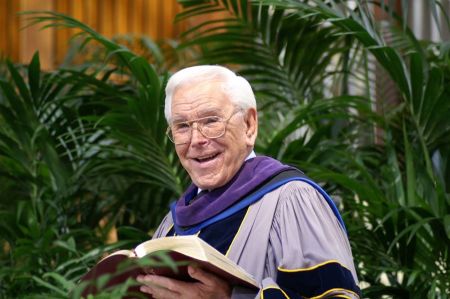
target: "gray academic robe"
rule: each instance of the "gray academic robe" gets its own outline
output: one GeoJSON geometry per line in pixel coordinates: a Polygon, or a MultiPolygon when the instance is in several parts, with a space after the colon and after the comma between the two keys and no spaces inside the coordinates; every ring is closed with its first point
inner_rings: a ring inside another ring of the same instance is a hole
{"type": "MultiPolygon", "coordinates": [[[[329,263],[337,263],[350,271],[355,283],[359,284],[354,266],[352,254],[346,233],[326,201],[318,191],[306,182],[298,181],[292,181],[266,194],[258,201],[250,206],[244,219],[226,255],[249,273],[253,275],[260,284],[260,289],[258,293],[239,288],[234,288],[232,298],[262,298],[264,291],[272,288],[279,289],[285,297],[289,298],[287,294],[279,288],[275,281],[280,272],[289,273],[308,271],[329,263]]],[[[332,288],[313,298],[324,298],[336,296],[343,298],[360,298],[357,294],[351,290],[340,288],[332,288]]],[[[154,238],[164,237],[173,225],[170,212],[165,218],[155,233],[154,238]]]]}

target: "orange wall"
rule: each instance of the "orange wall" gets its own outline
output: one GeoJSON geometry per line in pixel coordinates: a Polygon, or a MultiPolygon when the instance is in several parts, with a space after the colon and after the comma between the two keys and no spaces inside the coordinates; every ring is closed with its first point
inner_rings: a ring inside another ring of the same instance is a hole
{"type": "Polygon", "coordinates": [[[93,28],[97,31],[108,37],[118,34],[128,34],[147,35],[154,39],[171,38],[178,36],[182,29],[183,24],[173,24],[174,17],[182,9],[174,0],[0,0],[0,56],[8,57],[17,62],[29,62],[34,52],[39,50],[43,69],[50,69],[62,62],[68,49],[70,37],[74,34],[75,30],[63,29],[55,30],[51,29],[39,30],[39,24],[25,29],[19,29],[27,24],[26,17],[16,14],[21,11],[38,10],[47,10],[59,12],[72,16],[93,28]]]}

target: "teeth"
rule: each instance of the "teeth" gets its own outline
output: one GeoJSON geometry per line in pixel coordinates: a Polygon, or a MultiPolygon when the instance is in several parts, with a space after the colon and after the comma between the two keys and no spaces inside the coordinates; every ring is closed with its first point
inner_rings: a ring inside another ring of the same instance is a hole
{"type": "Polygon", "coordinates": [[[216,157],[216,154],[212,154],[212,155],[204,157],[198,158],[197,159],[201,161],[209,159],[214,157],[215,155],[216,157]]]}

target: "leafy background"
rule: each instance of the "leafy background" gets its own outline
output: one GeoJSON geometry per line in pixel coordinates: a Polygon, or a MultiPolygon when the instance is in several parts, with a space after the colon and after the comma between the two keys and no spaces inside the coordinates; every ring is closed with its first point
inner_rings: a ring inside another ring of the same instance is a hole
{"type": "MultiPolygon", "coordinates": [[[[178,0],[185,8],[175,21],[220,13],[221,18],[211,18],[183,33],[172,48],[151,42],[147,57],[137,55],[116,40],[107,39],[75,19],[53,12],[26,12],[30,25],[79,28],[78,45],[96,54],[81,65],[67,65],[51,72],[41,72],[38,52],[28,65],[16,65],[4,60],[0,65],[0,260],[0,298],[66,298],[80,276],[105,252],[129,247],[148,239],[167,210],[168,203],[179,196],[189,180],[177,159],[172,145],[164,135],[166,125],[163,112],[165,83],[171,72],[184,66],[201,63],[229,65],[251,82],[258,99],[260,129],[256,151],[299,167],[328,190],[338,202],[347,225],[364,298],[449,298],[450,198],[450,43],[418,40],[404,22],[405,16],[395,14],[389,5],[373,2],[391,15],[391,22],[387,27],[374,19],[366,3],[338,1],[246,0],[178,0]],[[377,77],[377,88],[372,81],[375,73],[377,77]]],[[[98,298],[120,297],[122,290],[98,298]]],[[[436,11],[443,8],[438,1],[430,1],[436,11]]],[[[76,299],[77,291],[69,295],[76,299]]]]}

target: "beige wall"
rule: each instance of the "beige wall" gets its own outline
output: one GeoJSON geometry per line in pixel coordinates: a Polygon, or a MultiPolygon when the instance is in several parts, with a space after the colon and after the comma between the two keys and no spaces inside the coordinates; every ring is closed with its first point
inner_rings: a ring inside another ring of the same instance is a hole
{"type": "Polygon", "coordinates": [[[35,51],[39,50],[43,69],[51,69],[61,63],[67,52],[69,39],[76,31],[65,29],[52,30],[54,29],[39,30],[38,24],[26,29],[19,29],[27,23],[26,16],[20,16],[16,13],[21,11],[38,10],[48,10],[60,12],[74,17],[108,37],[118,34],[130,33],[147,35],[155,39],[177,37],[182,30],[183,23],[174,25],[173,21],[175,16],[181,9],[175,0],[0,0],[0,56],[8,57],[17,62],[28,62],[35,51]]]}

